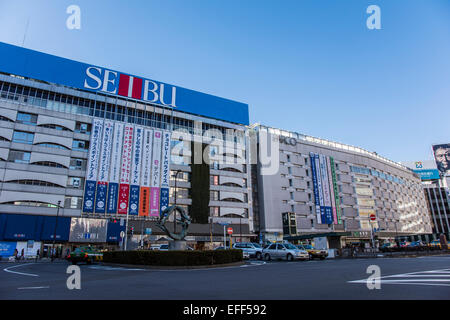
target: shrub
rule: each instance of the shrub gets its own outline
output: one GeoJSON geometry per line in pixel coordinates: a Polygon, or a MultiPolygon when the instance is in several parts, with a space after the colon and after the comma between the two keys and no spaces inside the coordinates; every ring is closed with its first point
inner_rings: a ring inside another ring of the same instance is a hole
{"type": "Polygon", "coordinates": [[[153,251],[147,250],[125,251],[119,251],[103,252],[103,262],[113,263],[142,265],[165,266],[190,266],[211,265],[238,262],[243,260],[242,251],[234,249],[228,250],[191,251],[153,251]]]}

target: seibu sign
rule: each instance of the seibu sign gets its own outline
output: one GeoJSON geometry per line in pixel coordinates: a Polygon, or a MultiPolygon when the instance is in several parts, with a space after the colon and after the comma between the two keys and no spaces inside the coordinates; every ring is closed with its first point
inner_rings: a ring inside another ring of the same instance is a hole
{"type": "Polygon", "coordinates": [[[139,100],[143,100],[148,102],[161,104],[166,106],[170,106],[176,108],[176,86],[168,86],[167,90],[164,83],[160,83],[150,80],[132,76],[114,71],[91,66],[86,69],[86,77],[84,81],[84,88],[91,90],[104,92],[105,93],[122,96],[139,100]]]}

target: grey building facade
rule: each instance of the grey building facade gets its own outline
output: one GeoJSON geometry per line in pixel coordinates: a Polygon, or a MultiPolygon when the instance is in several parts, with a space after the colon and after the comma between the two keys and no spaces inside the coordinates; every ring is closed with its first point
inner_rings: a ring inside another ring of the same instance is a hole
{"type": "Polygon", "coordinates": [[[342,246],[349,242],[372,239],[371,231],[375,229],[374,235],[381,239],[390,239],[404,235],[415,235],[430,234],[432,226],[421,184],[419,177],[407,168],[399,164],[357,147],[350,146],[335,142],[259,125],[255,125],[252,129],[258,138],[259,153],[263,148],[261,144],[261,135],[269,134],[272,141],[279,144],[279,167],[276,173],[267,175],[261,174],[262,166],[260,162],[255,168],[257,187],[254,212],[259,214],[259,233],[267,240],[280,240],[284,238],[295,239],[324,235],[335,240],[334,247],[342,246]],[[323,224],[318,218],[313,177],[314,169],[311,162],[311,154],[321,155],[334,161],[333,175],[336,181],[329,183],[332,196],[334,190],[334,218],[332,223],[323,224]],[[375,217],[373,222],[371,216],[375,217]]]}

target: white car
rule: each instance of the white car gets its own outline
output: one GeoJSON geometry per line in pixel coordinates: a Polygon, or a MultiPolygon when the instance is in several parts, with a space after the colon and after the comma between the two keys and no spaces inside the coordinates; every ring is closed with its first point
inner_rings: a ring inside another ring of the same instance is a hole
{"type": "Polygon", "coordinates": [[[263,249],[262,253],[264,260],[269,261],[271,260],[284,259],[288,261],[301,260],[309,260],[309,255],[306,250],[302,250],[293,245],[289,243],[274,243],[263,249]]]}

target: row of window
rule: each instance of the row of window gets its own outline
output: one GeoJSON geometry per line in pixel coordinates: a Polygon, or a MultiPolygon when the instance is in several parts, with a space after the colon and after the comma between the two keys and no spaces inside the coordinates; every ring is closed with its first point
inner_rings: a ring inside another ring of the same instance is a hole
{"type": "Polygon", "coordinates": [[[381,178],[385,180],[392,181],[401,184],[405,184],[404,180],[378,171],[373,169],[364,168],[362,167],[350,166],[351,172],[363,174],[368,175],[370,175],[381,178]]]}
{"type": "MultiPolygon", "coordinates": [[[[21,131],[14,131],[13,133],[12,142],[21,143],[32,145],[34,140],[34,133],[27,132],[21,131]]],[[[73,140],[71,150],[78,151],[87,152],[89,151],[89,141],[73,140]]],[[[66,150],[70,150],[68,147],[56,143],[52,143],[46,142],[48,143],[38,143],[34,145],[66,150]]]]}
{"type": "MultiPolygon", "coordinates": [[[[37,125],[38,114],[25,113],[23,112],[18,112],[17,115],[16,122],[28,125],[37,125]]],[[[76,121],[74,133],[75,132],[77,133],[90,134],[92,125],[90,124],[80,122],[76,121]]],[[[53,129],[64,131],[73,131],[68,128],[59,125],[53,124],[43,124],[45,125],[40,125],[40,126],[48,128],[53,129]]]]}
{"type": "MultiPolygon", "coordinates": [[[[37,162],[31,163],[34,165],[39,165],[43,166],[52,167],[63,168],[73,170],[86,170],[87,159],[71,158],[70,161],[69,168],[66,167],[58,163],[53,162],[49,161],[37,162]]],[[[17,163],[21,163],[30,164],[31,152],[28,152],[16,150],[10,150],[7,161],[17,163]]]]}
{"type": "MultiPolygon", "coordinates": [[[[86,115],[114,120],[163,129],[169,129],[173,125],[174,129],[182,128],[194,135],[194,122],[190,120],[173,117],[169,114],[162,114],[145,110],[149,108],[146,105],[117,98],[115,104],[65,95],[38,89],[30,88],[4,82],[0,82],[0,98],[26,103],[44,109],[66,113],[86,115]],[[139,104],[143,110],[135,108],[139,104]],[[117,104],[117,103],[126,104],[126,106],[117,104]]],[[[235,131],[232,138],[242,144],[244,143],[244,131],[235,131]]],[[[202,128],[203,133],[210,129],[217,129],[222,132],[228,129],[221,127],[205,123],[202,128]]]]}
{"type": "MultiPolygon", "coordinates": [[[[57,188],[65,187],[54,183],[39,180],[23,179],[18,179],[20,180],[15,180],[4,182],[6,183],[10,183],[26,185],[42,186],[51,187],[59,187],[57,188]]],[[[67,183],[66,185],[67,187],[76,188],[83,188],[84,186],[84,178],[78,177],[68,177],[67,183]]]]}

